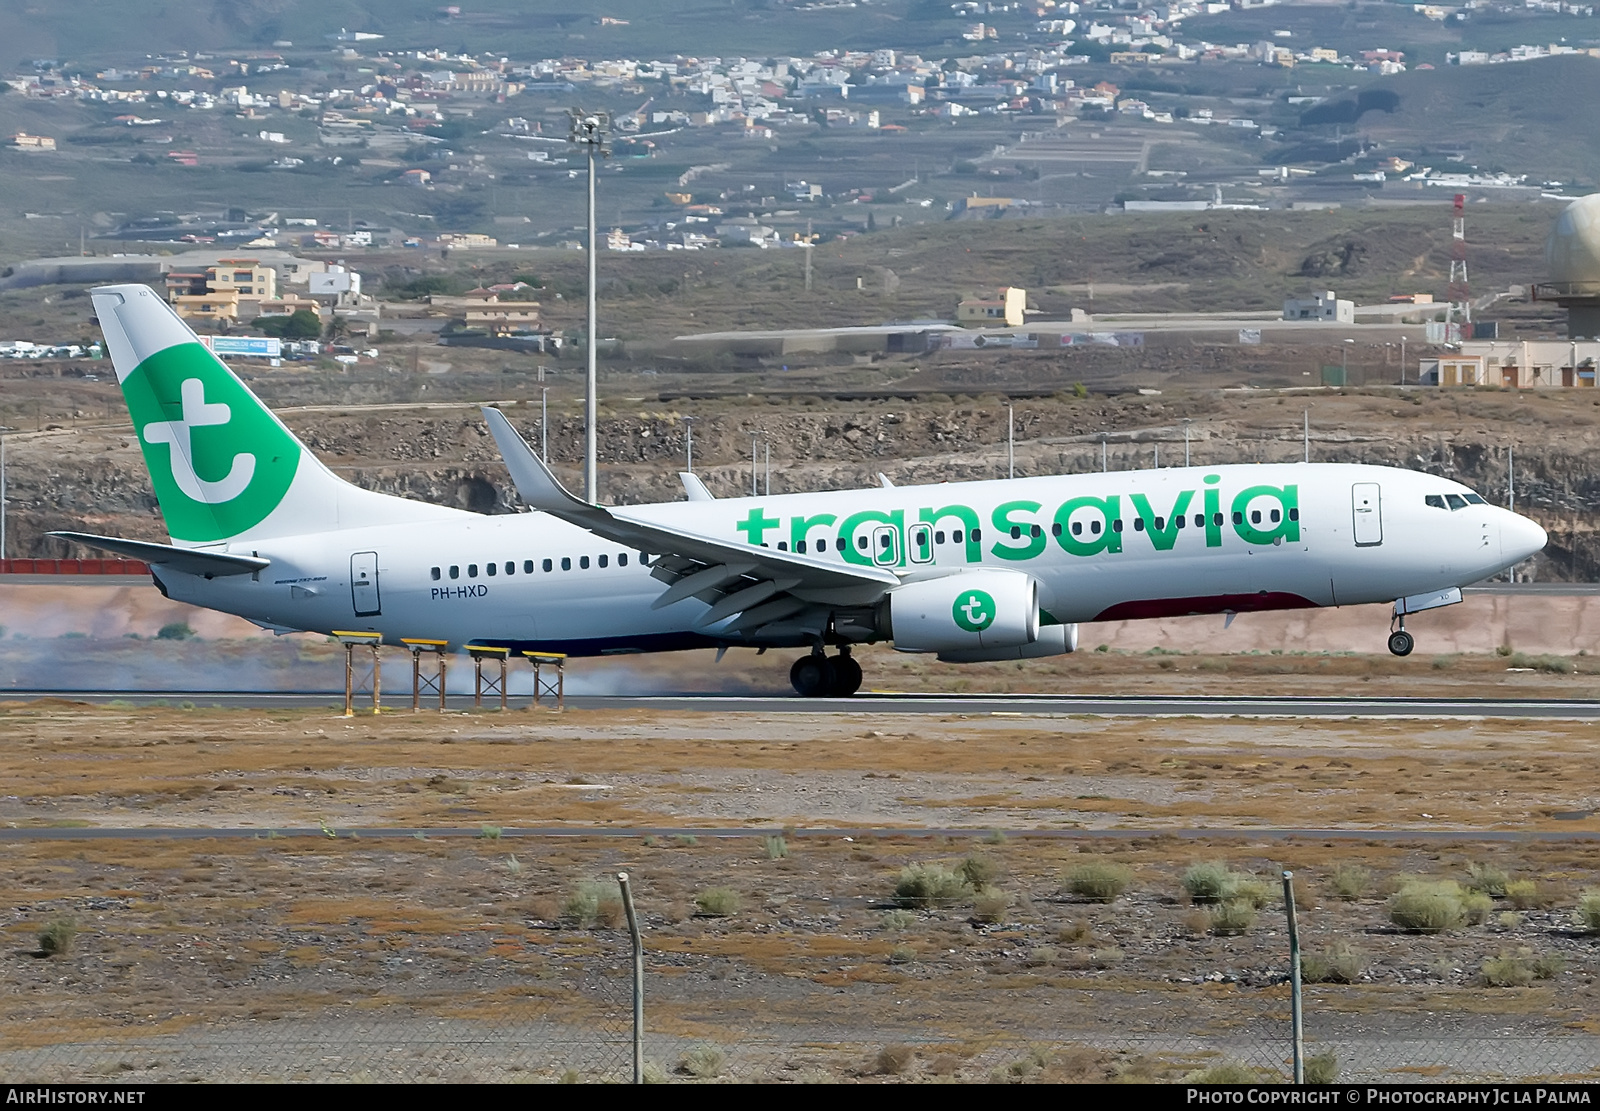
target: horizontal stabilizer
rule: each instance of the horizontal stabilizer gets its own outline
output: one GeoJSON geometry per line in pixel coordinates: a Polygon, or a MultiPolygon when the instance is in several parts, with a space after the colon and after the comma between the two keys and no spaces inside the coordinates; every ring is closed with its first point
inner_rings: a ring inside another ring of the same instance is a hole
{"type": "Polygon", "coordinates": [[[250,574],[268,567],[271,561],[264,558],[180,548],[154,543],[66,531],[57,531],[46,534],[89,547],[112,552],[156,566],[166,567],[178,572],[211,577],[250,574]]]}

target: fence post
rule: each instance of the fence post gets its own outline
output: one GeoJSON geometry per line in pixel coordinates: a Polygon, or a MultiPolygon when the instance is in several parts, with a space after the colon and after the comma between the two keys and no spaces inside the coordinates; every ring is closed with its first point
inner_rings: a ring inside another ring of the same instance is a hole
{"type": "Polygon", "coordinates": [[[1293,886],[1293,871],[1285,870],[1282,874],[1290,951],[1290,973],[1293,1053],[1293,1083],[1298,1085],[1304,1084],[1304,1050],[1301,961],[1293,886]]]}
{"type": "Polygon", "coordinates": [[[643,1032],[643,955],[642,940],[631,892],[629,877],[627,872],[618,872],[617,877],[632,941],[633,1057],[633,1083],[639,1085],[644,1083],[643,1032]]]}

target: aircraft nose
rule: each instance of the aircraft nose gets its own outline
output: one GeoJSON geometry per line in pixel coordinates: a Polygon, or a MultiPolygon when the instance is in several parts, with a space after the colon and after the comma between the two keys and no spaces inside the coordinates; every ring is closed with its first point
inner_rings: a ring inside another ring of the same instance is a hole
{"type": "Polygon", "coordinates": [[[1501,529],[1503,558],[1509,563],[1519,562],[1541,551],[1547,545],[1547,532],[1537,523],[1525,517],[1508,512],[1501,529]]]}

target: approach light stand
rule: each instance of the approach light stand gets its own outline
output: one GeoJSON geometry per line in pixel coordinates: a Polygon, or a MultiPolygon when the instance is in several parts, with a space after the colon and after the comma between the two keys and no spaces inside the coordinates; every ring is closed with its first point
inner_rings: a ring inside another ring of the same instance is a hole
{"type": "Polygon", "coordinates": [[[602,112],[587,112],[574,108],[569,111],[570,123],[569,141],[587,148],[587,263],[588,267],[586,340],[587,370],[585,410],[585,499],[594,505],[598,499],[597,462],[597,384],[596,354],[597,348],[596,297],[596,158],[610,156],[604,142],[610,125],[609,114],[602,112]]]}

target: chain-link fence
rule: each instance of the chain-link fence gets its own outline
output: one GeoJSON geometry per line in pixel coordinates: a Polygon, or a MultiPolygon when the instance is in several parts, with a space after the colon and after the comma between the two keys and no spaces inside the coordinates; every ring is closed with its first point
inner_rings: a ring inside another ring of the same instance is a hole
{"type": "MultiPolygon", "coordinates": [[[[851,953],[817,961],[653,953],[646,949],[645,1078],[659,1080],[833,1081],[860,1077],[994,1081],[1286,1081],[1292,1076],[1289,987],[1202,984],[1156,991],[1130,986],[1083,987],[1058,969],[1035,969],[976,982],[956,957],[900,965],[851,953]]],[[[154,1014],[119,1013],[110,1001],[84,999],[6,1028],[0,1071],[9,1081],[295,1081],[410,1082],[626,1081],[632,1078],[631,970],[626,930],[600,931],[608,953],[572,954],[557,968],[528,969],[514,982],[431,992],[429,978],[321,995],[261,982],[232,984],[225,993],[154,1014]]],[[[1391,1008],[1401,1001],[1355,987],[1309,988],[1305,1038],[1310,1080],[1389,1083],[1588,1078],[1600,1073],[1600,1036],[1540,1017],[1425,1014],[1391,1008]]]]}

